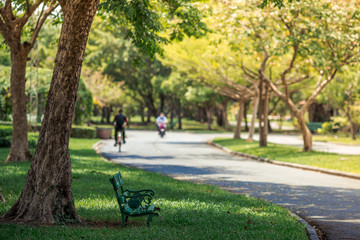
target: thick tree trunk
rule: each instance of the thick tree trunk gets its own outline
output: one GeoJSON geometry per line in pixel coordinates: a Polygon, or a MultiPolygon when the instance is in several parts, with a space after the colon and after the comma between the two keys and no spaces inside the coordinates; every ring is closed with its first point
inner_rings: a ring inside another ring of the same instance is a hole
{"type": "Polygon", "coordinates": [[[297,112],[296,115],[300,129],[303,139],[304,146],[303,147],[303,151],[307,152],[311,152],[312,150],[312,135],[310,131],[306,125],[305,117],[303,112],[297,112]]]}
{"type": "Polygon", "coordinates": [[[19,44],[19,49],[11,49],[11,83],[12,105],[13,127],[13,132],[11,144],[11,150],[5,162],[31,161],[31,156],[28,147],[28,130],[26,110],[26,103],[25,86],[26,78],[25,80],[26,67],[28,51],[26,50],[19,44]]]}
{"type": "Polygon", "coordinates": [[[255,121],[257,117],[258,108],[259,104],[259,95],[258,95],[254,97],[252,107],[252,116],[250,128],[248,137],[247,141],[253,141],[253,137],[255,132],[255,121]]]}
{"type": "Polygon", "coordinates": [[[239,103],[239,109],[237,115],[237,121],[236,128],[234,134],[234,139],[240,139],[241,137],[241,126],[243,115],[245,102],[242,100],[240,100],[239,103]]]}
{"type": "Polygon", "coordinates": [[[71,1],[62,1],[62,5],[64,17],[56,60],[43,122],[36,151],[28,174],[26,183],[22,193],[17,201],[7,213],[1,218],[16,222],[27,222],[43,224],[60,224],[81,222],[75,210],[72,188],[71,164],[68,147],[75,102],[80,75],[83,56],[92,21],[100,0],[73,0],[71,1]]]}

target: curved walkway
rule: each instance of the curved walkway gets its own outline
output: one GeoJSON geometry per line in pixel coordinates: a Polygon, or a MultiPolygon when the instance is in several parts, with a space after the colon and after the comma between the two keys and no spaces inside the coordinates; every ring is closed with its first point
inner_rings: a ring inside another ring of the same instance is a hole
{"type": "Polygon", "coordinates": [[[127,143],[124,147],[124,152],[118,153],[113,145],[113,140],[104,141],[97,147],[106,157],[114,162],[137,167],[156,172],[160,172],[171,176],[175,178],[217,185],[233,192],[250,195],[264,199],[288,208],[305,219],[319,226],[326,232],[328,239],[360,239],[360,181],[346,178],[281,166],[274,165],[251,160],[241,157],[230,155],[205,143],[212,136],[208,134],[197,134],[170,132],[162,140],[155,132],[135,131],[129,131],[127,143]]]}

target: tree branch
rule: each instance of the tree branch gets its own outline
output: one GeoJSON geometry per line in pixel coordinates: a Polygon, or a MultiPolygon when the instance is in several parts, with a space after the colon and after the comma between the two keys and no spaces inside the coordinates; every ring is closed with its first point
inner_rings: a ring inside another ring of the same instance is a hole
{"type": "Polygon", "coordinates": [[[300,111],[305,112],[309,107],[315,100],[318,95],[322,90],[335,76],[338,70],[336,68],[331,75],[327,78],[320,83],[322,84],[319,84],[311,96],[302,107],[300,111]]]}
{"type": "Polygon", "coordinates": [[[290,72],[294,65],[295,60],[297,56],[299,45],[300,44],[294,44],[293,47],[294,52],[293,53],[292,58],[290,62],[288,67],[281,73],[281,80],[283,85],[285,89],[285,94],[287,98],[289,98],[289,94],[288,85],[286,79],[286,74],[288,74],[290,72]]]}
{"type": "Polygon", "coordinates": [[[308,74],[305,75],[297,79],[292,80],[289,82],[286,83],[289,85],[290,85],[301,82],[306,79],[309,78],[310,75],[308,74]]]}
{"type": "Polygon", "coordinates": [[[28,21],[31,16],[39,6],[44,0],[37,0],[32,6],[28,5],[28,7],[26,13],[19,19],[18,19],[17,23],[19,27],[18,29],[23,29],[23,27],[28,21]]]}
{"type": "Polygon", "coordinates": [[[60,4],[61,3],[56,3],[54,4],[55,1],[53,0],[52,1],[49,7],[45,12],[43,16],[42,15],[41,20],[39,16],[39,19],[32,36],[30,42],[30,49],[32,48],[41,29],[46,19],[51,13],[53,10],[57,8],[60,4]],[[53,4],[55,5],[52,5],[53,4]]]}

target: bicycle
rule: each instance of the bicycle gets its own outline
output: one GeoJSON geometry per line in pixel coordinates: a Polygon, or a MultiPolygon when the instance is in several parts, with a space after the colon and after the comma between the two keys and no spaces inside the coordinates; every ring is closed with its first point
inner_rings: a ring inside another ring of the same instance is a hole
{"type": "Polygon", "coordinates": [[[121,152],[121,146],[123,142],[122,143],[123,139],[122,141],[122,135],[121,131],[118,131],[118,142],[117,140],[118,147],[118,151],[121,152]]]}

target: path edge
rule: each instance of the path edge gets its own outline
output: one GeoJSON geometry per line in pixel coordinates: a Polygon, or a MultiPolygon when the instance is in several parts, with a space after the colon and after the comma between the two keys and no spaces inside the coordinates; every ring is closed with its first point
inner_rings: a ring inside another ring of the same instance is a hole
{"type": "Polygon", "coordinates": [[[319,240],[318,236],[316,232],[307,221],[306,221],[302,218],[296,214],[292,212],[289,210],[290,215],[296,218],[297,218],[297,219],[301,224],[305,225],[306,229],[309,239],[310,240],[319,240]]]}
{"type": "Polygon", "coordinates": [[[252,155],[240,152],[235,152],[219,144],[215,143],[211,140],[210,141],[209,139],[208,144],[218,148],[233,155],[235,155],[248,158],[254,160],[267,163],[278,165],[291,167],[300,169],[305,170],[313,171],[338,176],[350,178],[360,180],[360,175],[358,174],[344,172],[340,171],[321,168],[292,163],[282,162],[265,158],[252,155]]]}

